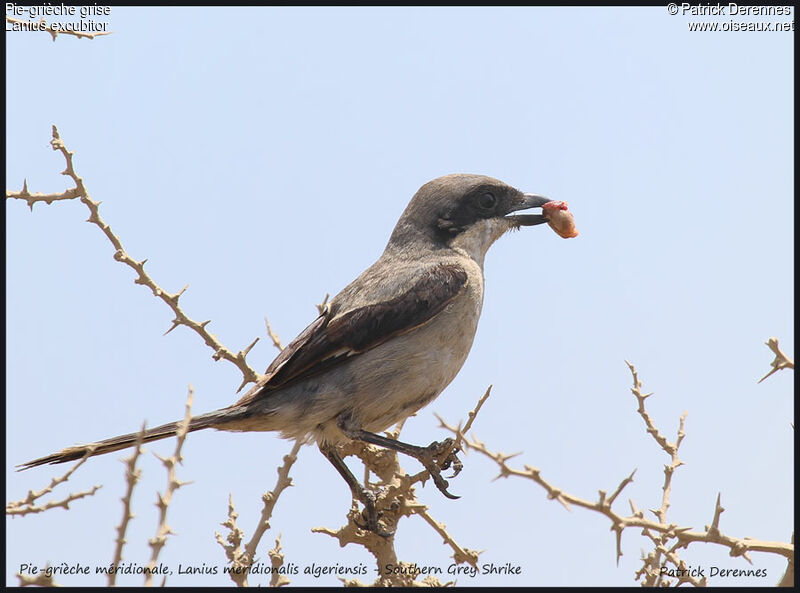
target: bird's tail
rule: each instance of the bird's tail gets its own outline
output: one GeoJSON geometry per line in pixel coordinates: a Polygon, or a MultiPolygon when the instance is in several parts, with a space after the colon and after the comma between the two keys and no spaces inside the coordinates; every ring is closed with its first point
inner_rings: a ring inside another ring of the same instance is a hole
{"type": "MultiPolygon", "coordinates": [[[[83,458],[87,453],[91,456],[101,455],[134,446],[141,433],[137,432],[118,436],[90,444],[73,446],[51,454],[19,465],[20,471],[46,464],[59,464],[83,458]]],[[[143,443],[167,438],[176,435],[180,422],[175,421],[153,428],[144,430],[143,443]]],[[[220,419],[219,411],[194,417],[190,421],[188,432],[204,429],[217,425],[220,419]]]]}

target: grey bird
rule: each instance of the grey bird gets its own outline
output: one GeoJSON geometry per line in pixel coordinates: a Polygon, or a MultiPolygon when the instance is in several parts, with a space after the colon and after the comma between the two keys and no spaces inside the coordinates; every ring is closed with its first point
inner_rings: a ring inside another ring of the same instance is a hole
{"type": "MultiPolygon", "coordinates": [[[[418,459],[430,473],[437,488],[453,499],[440,472],[456,460],[450,440],[425,447],[410,445],[378,434],[421,409],[440,394],[461,369],[473,342],[483,303],[484,289],[483,263],[488,248],[508,230],[548,222],[543,214],[513,214],[521,210],[541,207],[551,200],[541,196],[522,192],[492,177],[456,173],[431,180],[417,191],[400,218],[381,257],[330,301],[320,315],[274,358],[262,380],[231,406],[191,418],[189,431],[211,428],[228,431],[278,431],[285,438],[314,442],[349,484],[353,495],[365,505],[366,528],[385,536],[378,523],[374,496],[357,482],[337,450],[337,445],[352,439],[392,449],[418,459]]],[[[139,433],[130,433],[87,445],[75,446],[22,464],[23,469],[79,459],[87,454],[100,455],[135,445],[139,433]]],[[[144,442],[175,436],[178,422],[173,422],[145,431],[144,442]]]]}

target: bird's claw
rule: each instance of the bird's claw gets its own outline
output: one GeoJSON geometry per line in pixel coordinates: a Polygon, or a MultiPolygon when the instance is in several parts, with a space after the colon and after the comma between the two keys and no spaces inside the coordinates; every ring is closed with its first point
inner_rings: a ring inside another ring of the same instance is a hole
{"type": "Polygon", "coordinates": [[[456,477],[461,472],[463,468],[463,464],[457,456],[458,448],[457,448],[452,451],[450,456],[445,460],[447,464],[441,468],[446,469],[452,465],[453,473],[450,477],[451,479],[456,477]]]}
{"type": "MultiPolygon", "coordinates": [[[[453,447],[445,458],[440,462],[439,466],[442,470],[446,470],[452,467],[454,472],[450,479],[454,478],[463,470],[463,464],[457,455],[460,451],[460,447],[453,447]]],[[[448,444],[448,448],[452,443],[452,439],[446,439],[451,442],[448,444]]]]}
{"type": "Polygon", "coordinates": [[[366,520],[364,524],[360,523],[355,517],[353,521],[357,527],[363,530],[372,532],[381,537],[388,538],[394,535],[395,531],[388,531],[383,528],[379,522],[379,518],[382,514],[377,511],[375,496],[371,491],[364,489],[359,497],[364,506],[362,513],[362,517],[366,520]]]}
{"type": "Polygon", "coordinates": [[[460,498],[460,496],[455,495],[449,492],[447,489],[449,485],[448,481],[443,478],[437,466],[435,465],[428,469],[434,482],[437,487],[447,498],[455,500],[460,498]]]}
{"type": "Polygon", "coordinates": [[[443,478],[441,474],[441,470],[446,470],[452,466],[454,470],[454,474],[451,478],[459,474],[463,466],[457,456],[458,448],[453,448],[454,439],[448,438],[441,442],[434,442],[425,448],[425,459],[419,459],[423,464],[430,474],[436,486],[447,498],[454,499],[460,498],[459,496],[451,494],[447,489],[449,485],[448,481],[443,478]],[[440,461],[437,459],[445,454],[447,453],[446,457],[440,461]]]}

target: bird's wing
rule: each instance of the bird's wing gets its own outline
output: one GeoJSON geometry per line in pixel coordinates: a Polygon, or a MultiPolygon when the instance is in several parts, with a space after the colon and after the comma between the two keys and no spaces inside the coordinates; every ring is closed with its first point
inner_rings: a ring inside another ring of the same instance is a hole
{"type": "Polygon", "coordinates": [[[269,366],[262,381],[247,392],[235,405],[246,405],[258,397],[267,396],[272,391],[328,370],[361,353],[376,347],[391,338],[408,332],[426,323],[447,306],[463,289],[467,282],[467,274],[463,268],[454,264],[440,264],[424,270],[409,288],[391,299],[360,307],[338,314],[333,314],[327,309],[286,347],[281,352],[269,366]]]}

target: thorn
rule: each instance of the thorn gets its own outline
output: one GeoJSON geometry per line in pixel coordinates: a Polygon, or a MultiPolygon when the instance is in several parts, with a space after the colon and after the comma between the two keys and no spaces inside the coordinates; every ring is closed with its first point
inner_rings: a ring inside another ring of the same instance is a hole
{"type": "Polygon", "coordinates": [[[178,320],[173,320],[172,325],[167,331],[163,334],[164,336],[168,334],[181,324],[180,323],[178,320]]]}
{"type": "Polygon", "coordinates": [[[329,297],[329,293],[326,293],[326,294],[322,302],[316,306],[318,310],[320,315],[326,314],[329,310],[329,306],[328,301],[329,297]]]}
{"type": "Polygon", "coordinates": [[[254,341],[242,352],[241,351],[242,358],[246,357],[247,355],[250,351],[260,339],[259,337],[256,337],[254,341]]]}

